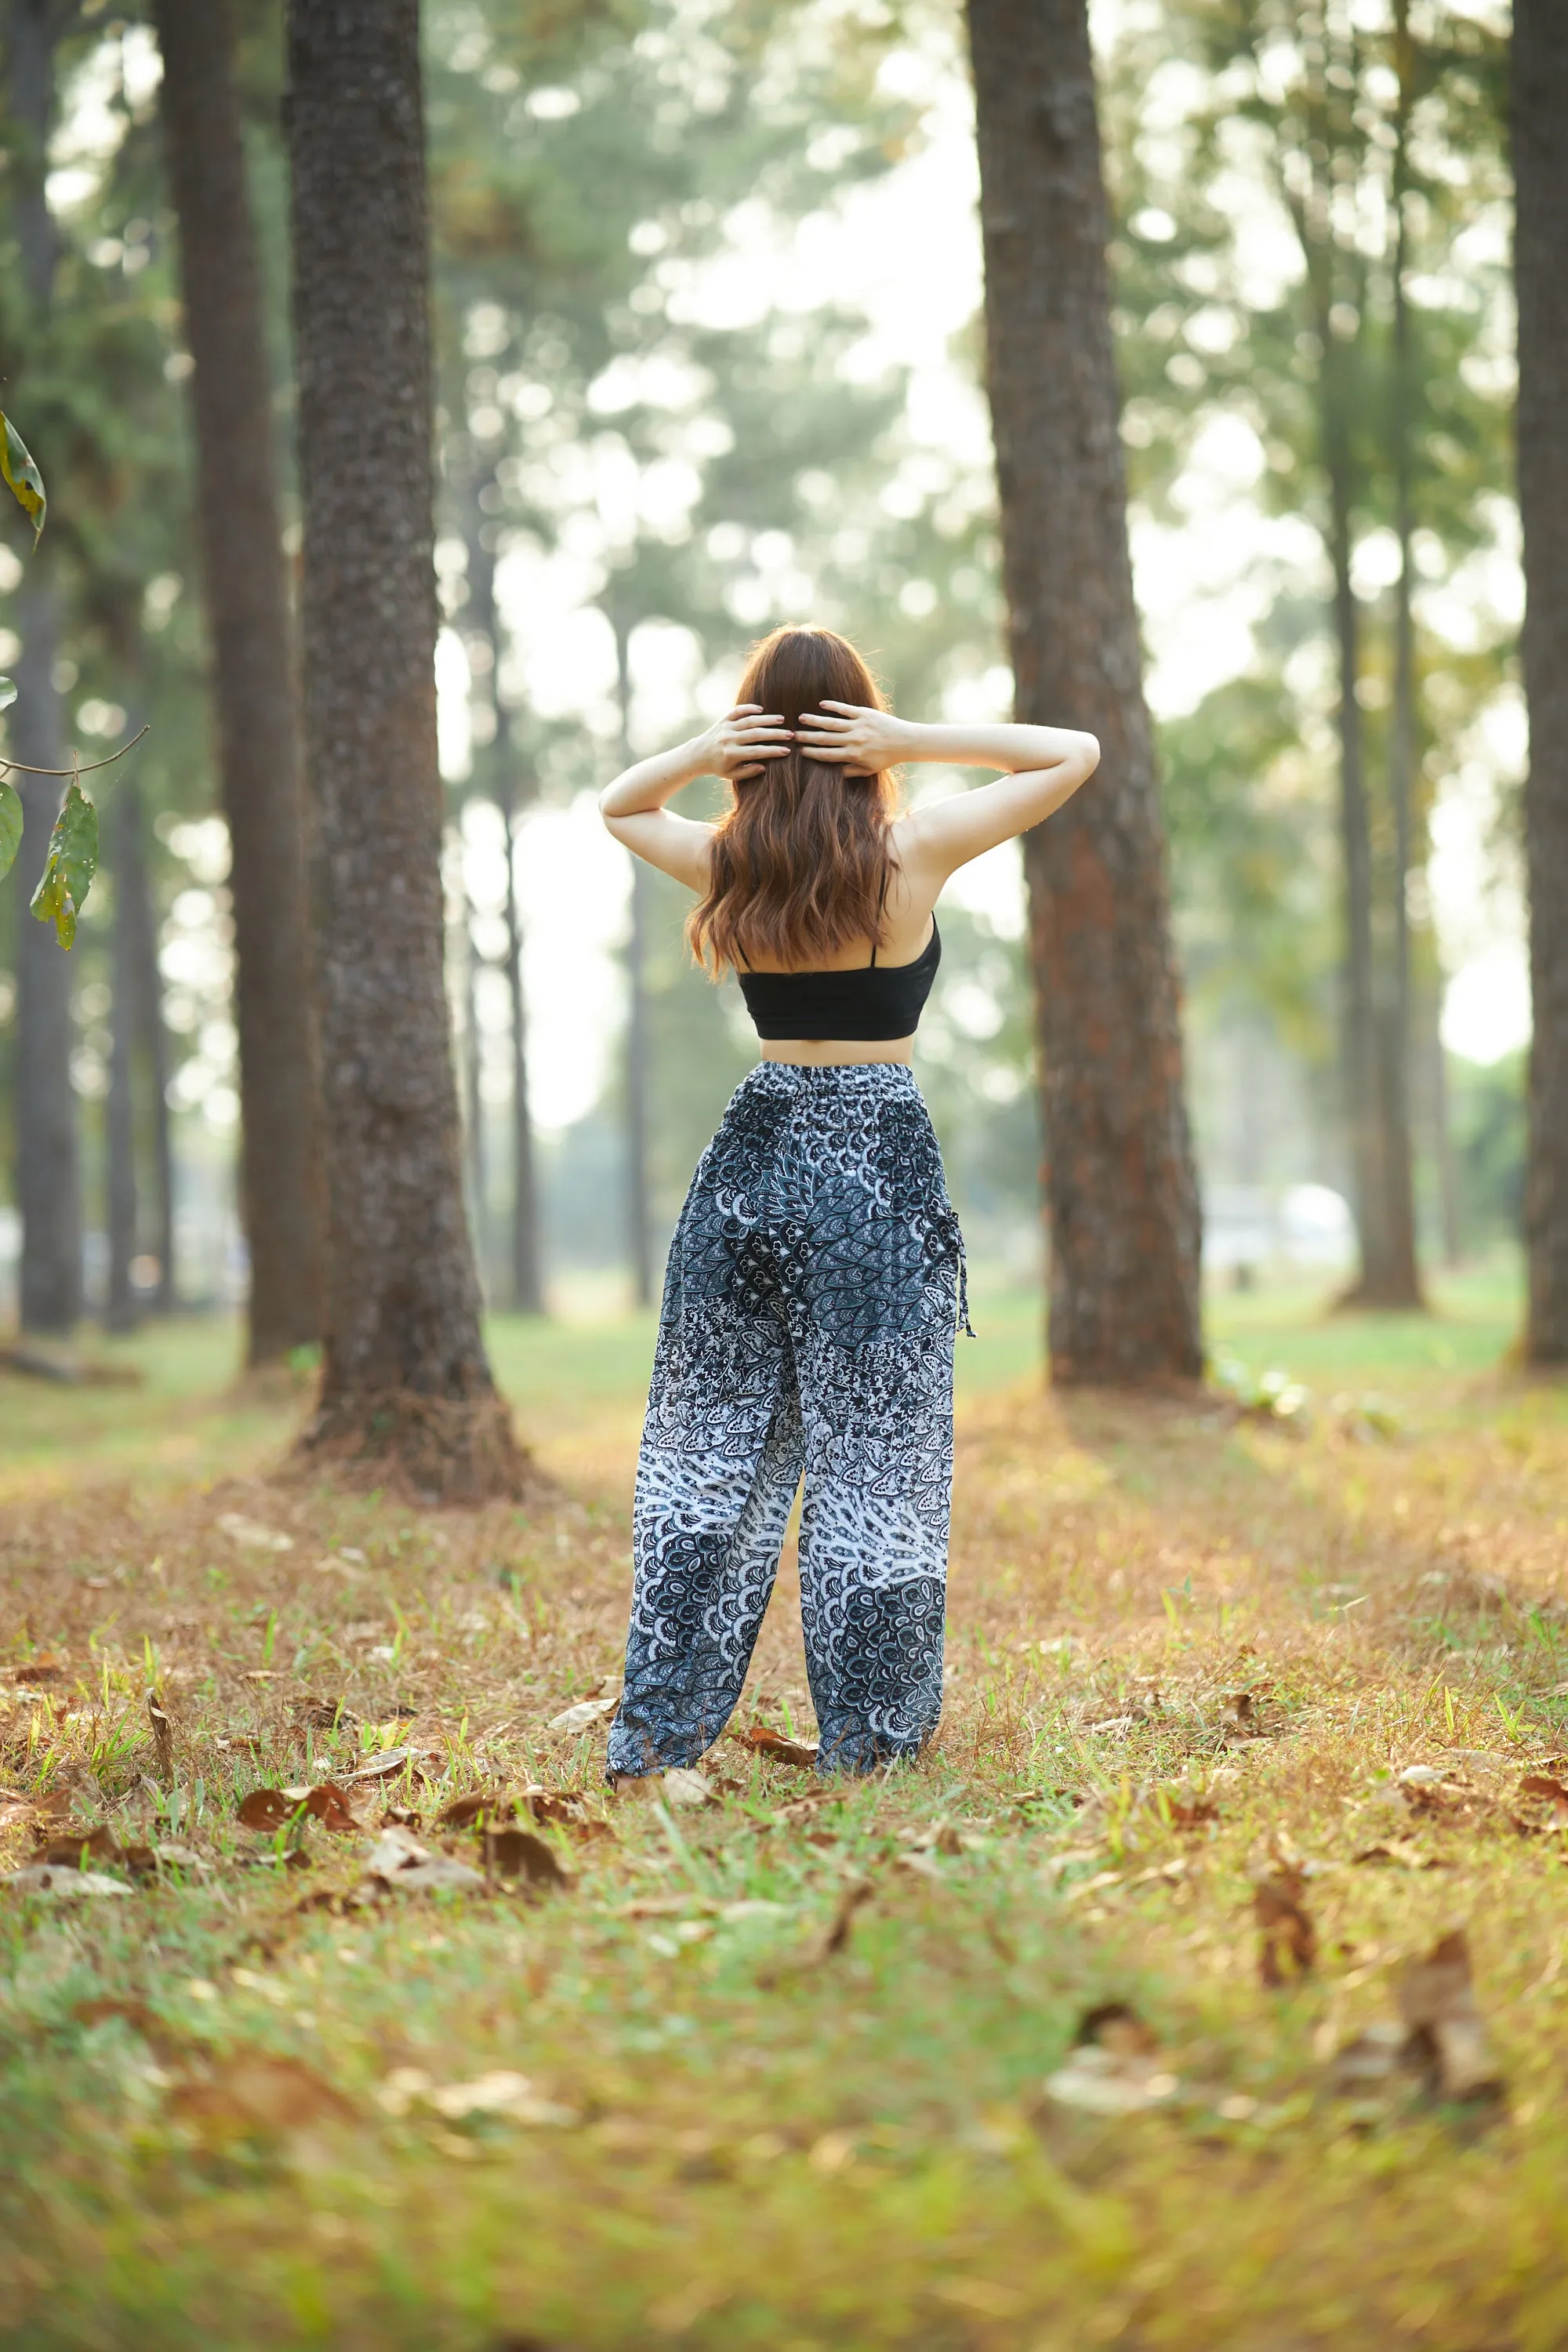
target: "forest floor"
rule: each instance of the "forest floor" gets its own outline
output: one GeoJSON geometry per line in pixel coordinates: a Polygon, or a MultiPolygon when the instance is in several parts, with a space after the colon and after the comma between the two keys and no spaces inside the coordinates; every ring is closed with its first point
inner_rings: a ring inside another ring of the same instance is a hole
{"type": "Polygon", "coordinates": [[[65,1391],[0,1375],[0,1871],[35,1871],[0,1892],[0,2346],[577,2352],[635,2347],[1293,2352],[1316,2346],[1553,2352],[1568,2338],[1568,1392],[1508,1369],[1516,1300],[1501,1274],[1442,1285],[1432,1318],[1331,1318],[1309,1292],[1216,1300],[1213,1337],[1231,1392],[1148,1402],[1044,1391],[1032,1364],[1035,1302],[982,1291],[961,1381],[946,1716],[921,1765],[844,1788],[748,1743],[752,1727],[812,1736],[788,1562],[734,1729],[683,1782],[609,1803],[598,1786],[626,1606],[628,1500],[650,1327],[496,1325],[495,1358],[550,1485],[528,1508],[443,1513],[277,1475],[303,1391],[231,1377],[232,1328],[179,1324],[124,1344],[141,1385],[65,1391]],[[1259,1383],[1276,1365],[1311,1395],[1259,1383]]]}

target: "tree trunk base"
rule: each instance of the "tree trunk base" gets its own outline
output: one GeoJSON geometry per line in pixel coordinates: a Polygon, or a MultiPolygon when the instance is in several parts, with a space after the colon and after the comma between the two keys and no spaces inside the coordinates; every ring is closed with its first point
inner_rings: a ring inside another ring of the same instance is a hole
{"type": "Polygon", "coordinates": [[[539,1494],[548,1484],[513,1433],[510,1410],[495,1392],[468,1399],[435,1397],[410,1391],[393,1391],[324,1400],[297,1443],[294,1457],[301,1468],[330,1465],[357,1486],[394,1487],[423,1505],[472,1505],[539,1494]]]}
{"type": "Polygon", "coordinates": [[[1429,1313],[1431,1308],[1418,1284],[1373,1285],[1358,1279],[1332,1301],[1331,1311],[1335,1313],[1358,1311],[1429,1313]]]}

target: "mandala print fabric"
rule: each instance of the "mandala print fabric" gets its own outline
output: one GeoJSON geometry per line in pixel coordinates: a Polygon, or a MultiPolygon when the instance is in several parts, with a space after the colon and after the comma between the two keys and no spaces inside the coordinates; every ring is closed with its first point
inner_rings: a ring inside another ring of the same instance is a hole
{"type": "Polygon", "coordinates": [[[672,1243],[637,1487],[634,1524],[635,1585],[624,1694],[609,1745],[608,1771],[631,1774],[691,1763],[718,1738],[737,1702],[771,1591],[794,1495],[805,1476],[799,1557],[806,1657],[825,1771],[859,1771],[921,1748],[939,1720],[952,1451],[952,1385],[956,1292],[963,1315],[963,1247],[928,1113],[910,1071],[889,1064],[819,1070],[763,1062],[740,1086],[695,1177],[672,1243]]]}

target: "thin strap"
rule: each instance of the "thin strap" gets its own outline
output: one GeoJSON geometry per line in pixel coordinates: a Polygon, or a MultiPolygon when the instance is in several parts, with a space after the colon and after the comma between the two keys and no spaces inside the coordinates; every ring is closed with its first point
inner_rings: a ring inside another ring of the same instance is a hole
{"type": "MultiPolygon", "coordinates": [[[[890,860],[885,858],[884,866],[879,898],[877,915],[877,927],[879,931],[890,869],[890,860]]],[[[875,970],[877,964],[878,939],[874,933],[869,968],[875,970]]]]}

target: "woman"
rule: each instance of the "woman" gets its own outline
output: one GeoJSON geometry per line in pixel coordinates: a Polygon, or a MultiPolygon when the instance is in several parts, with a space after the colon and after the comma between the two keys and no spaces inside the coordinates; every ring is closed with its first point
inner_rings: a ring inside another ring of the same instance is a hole
{"type": "Polygon", "coordinates": [[[697,894],[687,936],[711,977],[733,969],[761,1040],[762,1061],[740,1085],[694,1178],[671,1247],[634,1507],[635,1584],[624,1693],[608,1747],[610,1780],[692,1763],[719,1736],[738,1700],[772,1586],[796,1487],[805,1474],[799,1557],[807,1667],[819,1730],[819,1769],[860,1772],[921,1750],[940,1717],[955,1324],[964,1315],[963,1247],[929,1118],[910,1066],[915,1029],[941,957],[933,905],[954,869],[1050,815],[1089,777],[1100,755],[1092,736],[1039,726],[917,726],[889,712],[858,652],[831,630],[781,628],[755,649],[731,713],[691,741],[631,766],[600,797],[605,825],[629,849],[697,894]],[[1000,781],[899,814],[894,765],[918,760],[1001,770],[1000,781]],[[705,773],[729,780],[734,804],[715,825],[672,814],[664,803],[705,773]]]}

